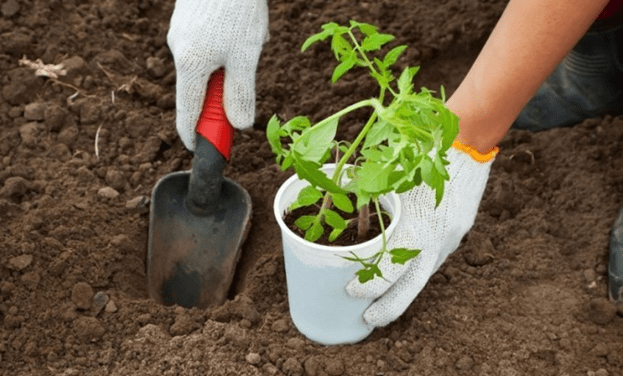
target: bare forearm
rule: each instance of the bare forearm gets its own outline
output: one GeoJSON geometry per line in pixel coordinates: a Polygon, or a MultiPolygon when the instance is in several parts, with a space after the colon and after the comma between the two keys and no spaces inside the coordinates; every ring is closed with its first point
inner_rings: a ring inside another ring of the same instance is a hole
{"type": "Polygon", "coordinates": [[[460,117],[460,131],[457,139],[483,152],[491,150],[506,133],[521,110],[554,68],[577,42],[595,19],[609,0],[582,1],[578,0],[511,0],[478,57],[460,86],[447,102],[448,107],[460,117]]]}

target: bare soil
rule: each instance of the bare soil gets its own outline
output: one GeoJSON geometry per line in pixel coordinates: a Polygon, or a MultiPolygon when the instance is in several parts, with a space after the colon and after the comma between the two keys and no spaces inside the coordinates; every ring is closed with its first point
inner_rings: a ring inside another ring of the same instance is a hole
{"type": "MultiPolygon", "coordinates": [[[[269,0],[271,39],[263,50],[257,76],[258,115],[253,129],[236,133],[233,156],[225,174],[241,183],[251,193],[254,209],[252,224],[229,300],[224,306],[202,310],[159,306],[147,297],[145,269],[149,212],[146,204],[156,180],[168,173],[189,168],[191,157],[176,134],[174,102],[175,71],[165,39],[174,0],[1,0],[0,13],[0,375],[517,375],[623,375],[623,317],[607,299],[607,254],[610,229],[620,207],[623,190],[623,118],[605,116],[569,128],[534,134],[512,130],[502,142],[473,230],[401,318],[356,345],[325,347],[309,342],[293,327],[289,315],[279,231],[272,213],[272,201],[280,184],[291,175],[276,168],[263,129],[274,112],[285,119],[304,113],[318,120],[340,108],[374,94],[374,84],[364,75],[350,75],[334,86],[328,84],[334,64],[329,49],[318,45],[301,55],[300,44],[324,22],[354,19],[375,24],[411,46],[397,65],[423,65],[415,85],[436,89],[443,84],[449,93],[455,90],[505,7],[506,0],[450,0],[434,2],[420,0],[368,1],[269,0]],[[66,62],[68,74],[57,79],[40,78],[18,62],[23,57],[48,63],[66,62]]],[[[347,140],[356,134],[367,114],[350,115],[340,135],[347,140]]]]}

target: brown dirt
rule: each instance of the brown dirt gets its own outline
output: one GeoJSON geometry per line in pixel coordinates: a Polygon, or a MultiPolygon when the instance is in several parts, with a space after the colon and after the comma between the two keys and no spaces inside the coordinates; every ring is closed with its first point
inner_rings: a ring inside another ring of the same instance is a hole
{"type": "MultiPolygon", "coordinates": [[[[273,112],[284,118],[306,113],[316,120],[343,106],[372,94],[373,86],[365,76],[352,75],[332,87],[327,85],[333,64],[318,63],[331,57],[328,48],[320,46],[300,55],[298,46],[324,22],[354,19],[374,23],[412,47],[398,63],[424,65],[416,84],[436,88],[443,83],[451,93],[457,86],[505,6],[506,0],[390,1],[270,1],[271,40],[263,51],[258,73],[258,108],[256,129],[237,132],[232,161],[226,172],[249,190],[254,204],[253,222],[229,302],[223,307],[201,310],[159,306],[146,297],[145,266],[148,214],[144,203],[157,179],[170,172],[188,168],[191,158],[176,135],[174,125],[174,66],[165,41],[173,0],[3,0],[0,5],[0,368],[1,375],[588,375],[619,375],[623,373],[623,317],[606,301],[608,236],[623,194],[623,118],[607,117],[582,123],[573,128],[536,134],[512,131],[503,141],[473,230],[400,319],[356,345],[326,348],[309,342],[293,328],[289,316],[278,228],[272,216],[272,200],[280,183],[290,175],[275,168],[263,130],[273,112]],[[60,82],[37,77],[17,62],[23,56],[53,64],[69,59],[69,75],[60,82]],[[94,154],[97,129],[99,158],[94,154]]],[[[340,133],[347,138],[357,131],[364,114],[348,117],[352,124],[340,133]]]]}

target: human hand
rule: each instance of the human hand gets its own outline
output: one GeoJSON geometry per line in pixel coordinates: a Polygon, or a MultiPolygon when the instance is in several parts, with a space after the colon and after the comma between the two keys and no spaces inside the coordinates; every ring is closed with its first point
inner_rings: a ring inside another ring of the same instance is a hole
{"type": "Polygon", "coordinates": [[[223,94],[223,103],[228,120],[235,128],[244,129],[252,126],[255,115],[255,75],[262,46],[268,39],[268,10],[266,0],[177,0],[171,21],[167,39],[175,62],[177,78],[176,89],[176,127],[179,135],[187,149],[195,150],[195,130],[203,105],[208,80],[213,72],[222,66],[225,71],[223,94]]]}
{"type": "Polygon", "coordinates": [[[384,326],[395,320],[403,313],[424,287],[430,277],[434,274],[449,255],[457,249],[463,237],[473,225],[488,178],[491,165],[497,153],[497,148],[485,156],[470,147],[455,141],[453,147],[448,150],[447,160],[451,163],[446,167],[451,178],[445,185],[446,191],[440,205],[435,209],[435,192],[427,186],[418,186],[400,195],[403,217],[388,241],[387,250],[396,248],[421,249],[421,253],[405,265],[391,263],[389,257],[384,257],[379,266],[385,278],[376,278],[362,285],[356,277],[347,285],[346,290],[349,295],[356,298],[377,299],[367,309],[364,314],[364,320],[370,325],[377,327],[384,326]]]}

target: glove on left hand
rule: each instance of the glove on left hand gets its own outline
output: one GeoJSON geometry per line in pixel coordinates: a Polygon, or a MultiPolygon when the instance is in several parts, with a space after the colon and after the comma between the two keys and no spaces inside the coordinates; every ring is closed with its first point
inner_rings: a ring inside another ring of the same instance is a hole
{"type": "Polygon", "coordinates": [[[261,50],[264,42],[268,40],[268,10],[266,0],[177,0],[167,37],[169,46],[175,61],[177,80],[176,86],[177,130],[186,147],[190,150],[195,150],[195,130],[203,105],[208,80],[213,72],[222,66],[226,70],[223,89],[223,100],[225,111],[229,121],[235,128],[244,129],[252,126],[255,115],[255,75],[261,50]]]}
{"type": "Polygon", "coordinates": [[[474,155],[477,151],[473,150],[469,153],[455,149],[455,146],[467,150],[468,146],[456,142],[447,154],[447,159],[450,163],[447,168],[450,179],[445,186],[445,193],[439,207],[435,208],[435,192],[427,186],[418,186],[400,196],[403,216],[387,244],[388,251],[395,248],[421,249],[421,253],[405,265],[392,264],[388,255],[384,256],[379,266],[385,279],[376,278],[362,285],[356,277],[346,287],[347,293],[353,297],[367,299],[376,299],[364,313],[364,319],[368,324],[376,327],[384,326],[397,319],[407,308],[423,288],[429,279],[446,259],[459,245],[463,237],[472,226],[487,182],[492,162],[498,148],[489,154],[489,162],[477,162],[470,154],[474,155]]]}

